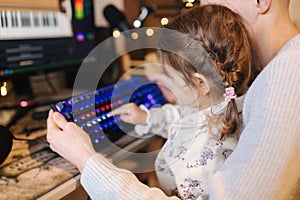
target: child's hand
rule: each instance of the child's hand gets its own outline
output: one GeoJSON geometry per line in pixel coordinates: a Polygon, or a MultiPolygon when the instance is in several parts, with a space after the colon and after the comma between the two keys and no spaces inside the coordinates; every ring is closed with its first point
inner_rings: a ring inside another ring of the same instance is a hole
{"type": "Polygon", "coordinates": [[[146,125],[147,123],[147,113],[138,107],[136,104],[132,103],[127,103],[129,104],[125,104],[117,108],[110,112],[110,114],[111,116],[120,115],[121,120],[125,122],[133,124],[146,125]]]}

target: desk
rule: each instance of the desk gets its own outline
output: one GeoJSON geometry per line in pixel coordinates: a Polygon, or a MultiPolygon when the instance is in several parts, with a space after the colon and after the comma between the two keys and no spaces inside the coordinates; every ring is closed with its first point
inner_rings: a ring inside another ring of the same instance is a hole
{"type": "MultiPolygon", "coordinates": [[[[59,199],[76,190],[80,185],[80,173],[69,180],[60,185],[43,195],[38,198],[38,200],[48,200],[59,199]]],[[[136,151],[144,147],[148,144],[156,140],[158,138],[156,137],[157,136],[146,139],[138,139],[132,142],[123,148],[123,150],[132,151],[130,152],[136,151]]],[[[123,161],[127,157],[124,153],[120,152],[115,152],[107,157],[117,164],[119,162],[123,161]]]]}
{"type": "MultiPolygon", "coordinates": [[[[29,143],[21,141],[15,141],[13,149],[6,162],[1,165],[0,172],[0,199],[33,199],[46,200],[61,199],[75,190],[80,187],[80,175],[78,170],[70,163],[51,151],[46,144],[40,143],[29,143]],[[19,165],[22,159],[30,159],[31,168],[25,169],[19,165]],[[41,163],[34,159],[39,156],[42,156],[46,163],[41,163]]],[[[123,150],[133,152],[137,151],[158,138],[159,137],[153,136],[148,138],[138,139],[128,135],[126,135],[115,143],[117,146],[121,146],[123,150]]],[[[40,123],[43,124],[42,129],[33,132],[28,136],[26,133],[18,134],[17,137],[26,137],[31,139],[39,137],[43,138],[47,130],[43,129],[46,121],[41,121],[31,122],[30,114],[19,121],[17,127],[12,127],[12,131],[16,133],[18,129],[24,129],[24,124],[36,125],[40,123]]],[[[117,164],[126,158],[128,154],[107,146],[100,152],[105,156],[117,164]]]]}

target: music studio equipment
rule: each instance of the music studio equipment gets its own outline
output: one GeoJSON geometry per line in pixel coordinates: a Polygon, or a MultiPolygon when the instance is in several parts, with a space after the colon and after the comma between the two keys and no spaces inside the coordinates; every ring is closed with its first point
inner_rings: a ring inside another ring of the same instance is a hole
{"type": "Polygon", "coordinates": [[[60,112],[65,117],[67,121],[76,123],[80,127],[87,132],[91,139],[92,143],[96,149],[101,149],[108,143],[117,141],[125,135],[133,131],[133,125],[121,121],[120,116],[110,116],[110,111],[115,108],[127,103],[132,102],[138,105],[142,104],[147,108],[161,106],[167,102],[162,93],[159,89],[156,84],[150,81],[145,76],[134,76],[127,80],[121,80],[114,84],[99,88],[94,91],[88,91],[58,102],[50,106],[55,111],[60,112]]]}
{"type": "Polygon", "coordinates": [[[127,21],[126,23],[126,18],[124,14],[113,5],[109,5],[104,8],[103,13],[111,28],[111,29],[116,28],[118,28],[121,32],[130,30],[130,26],[129,28],[127,21]]]}
{"type": "Polygon", "coordinates": [[[57,68],[62,68],[75,63],[79,63],[95,46],[95,40],[93,22],[93,13],[92,0],[28,0],[24,1],[16,0],[0,0],[0,77],[4,78],[8,76],[41,70],[57,68]]]}
{"type": "Polygon", "coordinates": [[[0,76],[7,76],[22,73],[27,70],[37,70],[34,66],[50,64],[66,60],[66,58],[73,58],[72,39],[73,35],[72,28],[71,19],[66,11],[64,12],[60,9],[59,2],[52,0],[46,2],[29,0],[27,1],[21,1],[15,0],[9,1],[1,0],[0,3],[1,8],[0,13],[0,76]],[[34,7],[35,2],[39,6],[34,7]]]}

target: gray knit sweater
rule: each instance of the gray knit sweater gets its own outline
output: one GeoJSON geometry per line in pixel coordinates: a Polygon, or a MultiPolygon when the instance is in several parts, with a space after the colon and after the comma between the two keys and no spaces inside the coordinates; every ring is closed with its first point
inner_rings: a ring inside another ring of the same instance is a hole
{"type": "MultiPolygon", "coordinates": [[[[243,108],[243,119],[245,127],[240,139],[237,147],[221,168],[214,175],[209,191],[210,199],[234,200],[249,199],[261,200],[280,199],[300,199],[300,109],[300,34],[288,42],[260,74],[253,83],[246,96],[243,108]]],[[[87,162],[82,173],[81,179],[81,183],[92,199],[124,199],[131,200],[135,199],[139,200],[144,199],[177,199],[177,197],[167,197],[159,188],[151,188],[139,182],[135,176],[129,171],[117,168],[100,155],[95,153],[87,162]]]]}

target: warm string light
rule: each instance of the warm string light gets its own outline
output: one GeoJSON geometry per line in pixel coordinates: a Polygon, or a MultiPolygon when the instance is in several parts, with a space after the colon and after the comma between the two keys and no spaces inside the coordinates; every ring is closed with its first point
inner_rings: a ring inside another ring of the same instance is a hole
{"type": "MultiPolygon", "coordinates": [[[[146,36],[151,37],[153,36],[155,32],[154,29],[150,28],[147,28],[145,32],[146,36]]],[[[121,33],[118,29],[114,29],[112,34],[115,39],[120,38],[121,34],[121,33]]],[[[137,40],[139,38],[139,34],[136,32],[132,32],[130,36],[132,38],[130,39],[137,40]]]]}
{"type": "Polygon", "coordinates": [[[8,93],[7,87],[7,83],[5,82],[3,82],[1,87],[0,90],[0,95],[2,96],[6,96],[8,93]]]}
{"type": "Polygon", "coordinates": [[[121,34],[119,30],[118,29],[114,29],[113,32],[113,37],[115,38],[119,38],[121,34]]]}
{"type": "Polygon", "coordinates": [[[161,19],[161,25],[163,26],[168,24],[169,22],[168,18],[164,17],[161,19]]]}
{"type": "Polygon", "coordinates": [[[131,34],[131,38],[134,40],[137,40],[139,37],[138,33],[134,32],[131,34]]]}
{"type": "Polygon", "coordinates": [[[185,5],[185,7],[190,8],[194,6],[193,3],[189,2],[188,1],[185,5]]]}
{"type": "Polygon", "coordinates": [[[149,37],[152,37],[154,34],[154,30],[152,28],[148,28],[146,31],[146,35],[149,37]]]}
{"type": "MultiPolygon", "coordinates": [[[[182,3],[186,6],[184,7],[189,8],[194,7],[194,5],[198,4],[202,1],[198,0],[182,0],[182,3]]],[[[119,38],[121,36],[121,32],[117,29],[114,29],[112,34],[114,38],[119,38]]],[[[162,17],[160,21],[161,25],[164,26],[168,24],[169,23],[169,19],[166,17],[162,17]]],[[[133,26],[136,28],[140,28],[142,24],[142,21],[138,19],[133,22],[133,26]]],[[[131,39],[136,40],[139,38],[139,34],[136,32],[132,32],[130,35],[131,39]]],[[[152,29],[147,29],[146,34],[149,37],[153,36],[154,32],[154,30],[152,29]]]]}
{"type": "Polygon", "coordinates": [[[182,2],[185,6],[186,8],[190,8],[194,7],[195,4],[198,4],[202,1],[198,0],[182,0],[182,2]]]}

